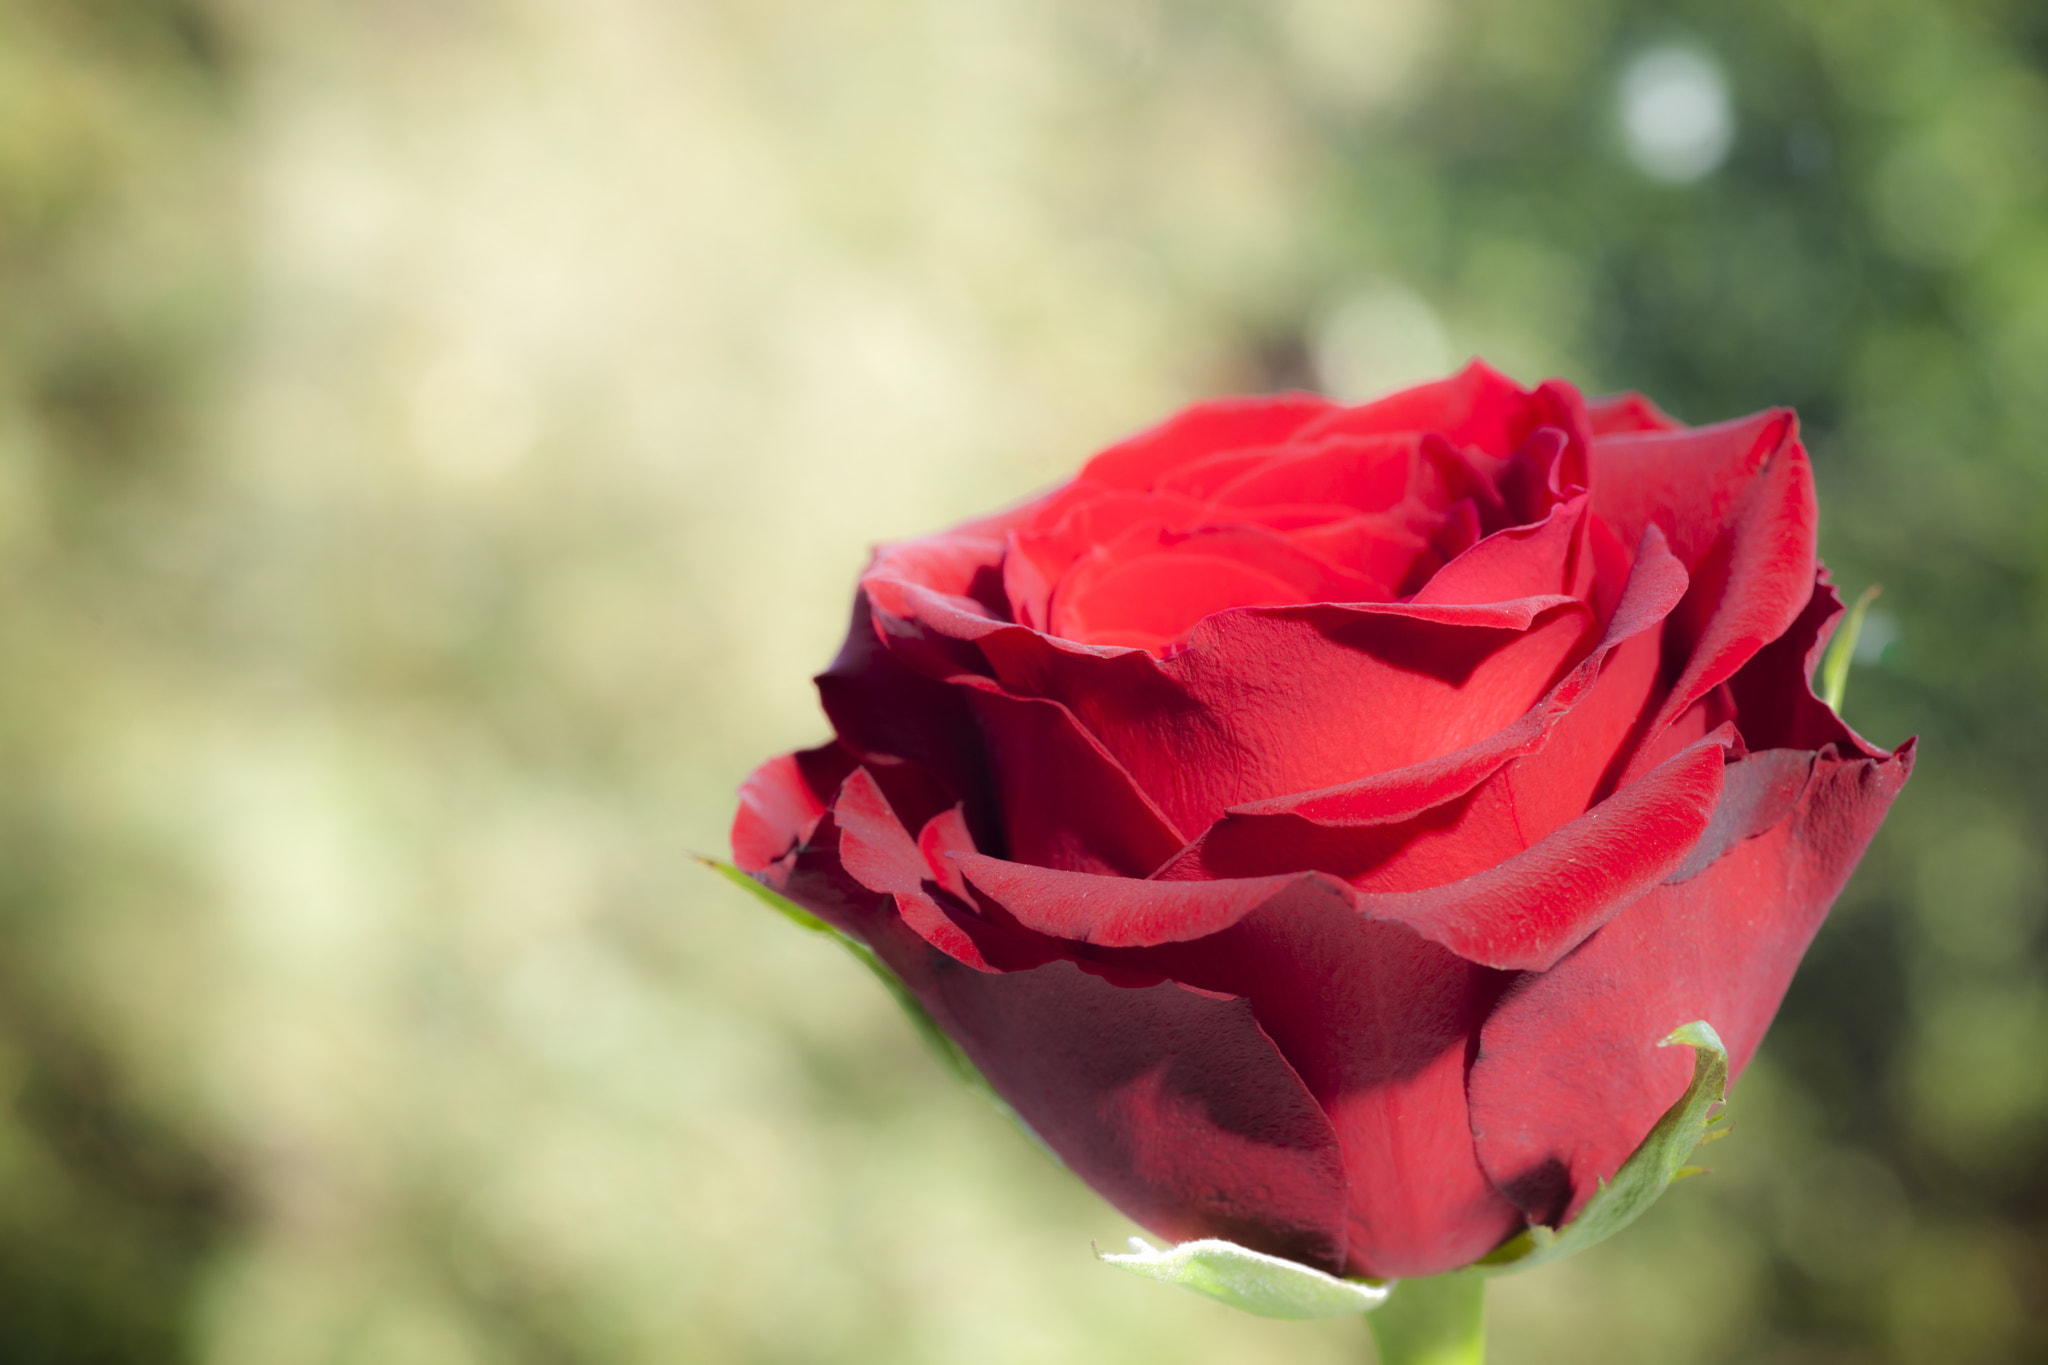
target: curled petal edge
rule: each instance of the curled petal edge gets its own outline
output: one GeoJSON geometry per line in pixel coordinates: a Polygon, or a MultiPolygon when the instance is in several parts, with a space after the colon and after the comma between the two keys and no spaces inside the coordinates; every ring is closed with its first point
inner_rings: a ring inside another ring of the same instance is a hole
{"type": "Polygon", "coordinates": [[[1707,829],[1720,793],[1723,752],[1733,736],[1719,731],[1670,759],[1643,779],[1494,868],[1442,886],[1409,892],[1360,893],[1338,879],[1313,871],[1254,878],[1189,881],[1144,880],[1038,868],[974,853],[950,852],[969,884],[1034,932],[1104,948],[1142,948],[1209,937],[1284,896],[1341,897],[1360,915],[1402,923],[1468,961],[1504,970],[1546,970],[1632,901],[1679,867],[1707,829]],[[1561,913],[1530,913],[1525,888],[1560,884],[1577,893],[1561,913]],[[1644,846],[1655,848],[1648,856],[1631,856],[1644,846]]]}

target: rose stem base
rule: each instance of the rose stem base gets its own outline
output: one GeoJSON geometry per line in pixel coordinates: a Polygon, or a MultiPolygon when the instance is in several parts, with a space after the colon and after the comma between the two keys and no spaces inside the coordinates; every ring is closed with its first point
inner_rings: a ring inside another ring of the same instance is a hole
{"type": "Polygon", "coordinates": [[[1476,1275],[1455,1273],[1399,1282],[1385,1303],[1365,1316],[1378,1349],[1380,1365],[1484,1365],[1483,1311],[1484,1279],[1476,1275]]]}

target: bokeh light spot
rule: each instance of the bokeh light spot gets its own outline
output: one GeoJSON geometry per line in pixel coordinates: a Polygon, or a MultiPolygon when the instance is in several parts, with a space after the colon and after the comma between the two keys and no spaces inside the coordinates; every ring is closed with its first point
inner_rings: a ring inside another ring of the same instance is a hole
{"type": "Polygon", "coordinates": [[[1662,46],[1640,53],[1626,67],[1620,84],[1620,108],[1629,156],[1637,167],[1654,178],[1673,183],[1696,181],[1718,167],[1731,149],[1734,133],[1734,115],[1723,70],[1711,57],[1688,47],[1662,46]]]}

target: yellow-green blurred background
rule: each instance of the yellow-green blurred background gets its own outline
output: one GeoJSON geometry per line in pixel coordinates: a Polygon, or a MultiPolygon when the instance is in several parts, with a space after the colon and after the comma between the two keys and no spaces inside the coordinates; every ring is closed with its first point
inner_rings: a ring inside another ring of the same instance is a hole
{"type": "Polygon", "coordinates": [[[2048,789],[2048,9],[2009,0],[0,0],[0,1360],[12,1365],[1233,1361],[1299,1365],[1367,1358],[1358,1323],[1267,1323],[1095,1265],[1087,1248],[1131,1229],[943,1077],[859,966],[703,873],[690,850],[721,851],[733,787],[756,760],[823,735],[807,677],[831,656],[865,546],[980,511],[1067,473],[1090,449],[1201,394],[1304,385],[1356,399],[1482,354],[1520,377],[1643,389],[1690,421],[1796,403],[1823,485],[1823,549],[1848,589],[1884,582],[1847,713],[1882,743],[1923,734],[1923,765],[1801,974],[1712,1163],[1621,1240],[1493,1291],[1497,1362],[1975,1363],[2048,1359],[2048,1026],[2043,835],[2048,789]]]}

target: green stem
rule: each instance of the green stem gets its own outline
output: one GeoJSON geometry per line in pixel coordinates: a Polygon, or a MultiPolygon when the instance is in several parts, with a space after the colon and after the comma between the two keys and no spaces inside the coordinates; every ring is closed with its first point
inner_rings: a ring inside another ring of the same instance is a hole
{"type": "Polygon", "coordinates": [[[1476,1275],[1455,1273],[1399,1282],[1384,1304],[1365,1316],[1378,1348],[1380,1365],[1484,1365],[1483,1310],[1484,1279],[1476,1275]]]}

